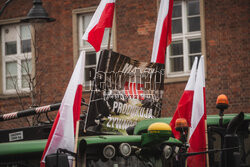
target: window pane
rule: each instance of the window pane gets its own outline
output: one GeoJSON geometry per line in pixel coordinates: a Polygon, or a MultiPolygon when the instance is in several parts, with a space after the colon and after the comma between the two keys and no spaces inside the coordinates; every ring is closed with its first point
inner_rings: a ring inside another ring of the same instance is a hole
{"type": "Polygon", "coordinates": [[[7,42],[16,41],[17,39],[17,31],[16,26],[12,25],[13,26],[9,26],[3,27],[3,31],[4,30],[2,35],[3,35],[5,41],[7,42]]]}
{"type": "Polygon", "coordinates": [[[21,73],[24,74],[31,74],[32,69],[32,65],[31,60],[23,60],[21,63],[21,73]]]}
{"type": "Polygon", "coordinates": [[[200,1],[189,1],[188,4],[188,16],[194,15],[198,15],[200,13],[199,2],[200,1]]]}
{"type": "Polygon", "coordinates": [[[6,76],[17,76],[17,62],[7,62],[6,65],[6,76]]]}
{"type": "MultiPolygon", "coordinates": [[[[93,15],[93,13],[88,13],[90,14],[86,14],[83,16],[82,17],[83,31],[83,35],[86,30],[90,22],[93,15]]],[[[86,46],[90,47],[91,46],[87,41],[83,40],[83,44],[86,48],[86,46]]]]}
{"type": "Polygon", "coordinates": [[[182,15],[181,4],[174,4],[172,14],[173,19],[174,18],[183,16],[182,15]]]}
{"type": "Polygon", "coordinates": [[[29,86],[29,79],[28,75],[22,75],[22,88],[28,88],[29,86]]]}
{"type": "Polygon", "coordinates": [[[201,51],[201,40],[199,39],[191,39],[193,40],[189,40],[189,52],[190,54],[195,53],[200,53],[201,51]]]}
{"type": "Polygon", "coordinates": [[[178,19],[176,20],[172,20],[172,34],[181,33],[182,33],[182,19],[178,19]]]}
{"type": "Polygon", "coordinates": [[[88,81],[93,80],[93,79],[95,75],[95,68],[85,68],[85,81],[88,81]]]}
{"type": "Polygon", "coordinates": [[[171,54],[170,52],[171,56],[179,55],[182,55],[183,53],[183,46],[182,41],[177,41],[179,42],[173,42],[171,45],[170,50],[171,54]]]}
{"type": "Polygon", "coordinates": [[[89,52],[91,53],[86,53],[85,61],[85,65],[95,65],[96,63],[96,53],[94,52],[89,52]]]}
{"type": "Polygon", "coordinates": [[[87,13],[89,14],[85,14],[82,18],[83,18],[83,26],[84,32],[86,30],[92,18],[93,14],[94,13],[87,13]]]}
{"type": "Polygon", "coordinates": [[[31,74],[32,68],[32,63],[30,59],[28,60],[24,60],[21,62],[21,66],[22,80],[21,78],[22,84],[22,88],[28,88],[29,86],[29,76],[26,74],[31,74]]]}
{"type": "Polygon", "coordinates": [[[86,47],[90,47],[91,46],[88,41],[84,40],[83,41],[83,45],[86,47]]]}
{"type": "MultiPolygon", "coordinates": [[[[104,34],[102,42],[102,45],[108,45],[109,32],[109,28],[105,28],[104,34]]],[[[110,38],[112,39],[112,37],[110,38]]],[[[110,41],[112,42],[112,40],[110,41]]],[[[112,34],[111,33],[111,35],[112,35],[112,34]]]]}
{"type": "Polygon", "coordinates": [[[15,89],[16,86],[17,88],[17,77],[16,76],[14,77],[7,77],[6,80],[6,89],[8,90],[15,89]]]}
{"type": "Polygon", "coordinates": [[[179,57],[175,58],[171,58],[170,61],[170,66],[171,72],[174,72],[183,71],[183,57],[179,57]]]}
{"type": "Polygon", "coordinates": [[[196,31],[200,31],[200,17],[191,17],[193,18],[188,18],[188,25],[189,27],[188,26],[189,32],[196,31]]]}
{"type": "Polygon", "coordinates": [[[17,54],[17,48],[16,41],[11,41],[13,42],[6,42],[5,45],[5,51],[6,53],[4,54],[8,55],[17,54]]]}
{"type": "Polygon", "coordinates": [[[26,53],[31,52],[31,40],[29,39],[27,40],[22,40],[21,43],[21,51],[22,53],[26,53]]]}
{"type": "MultiPolygon", "coordinates": [[[[193,63],[195,59],[195,57],[198,57],[198,61],[200,59],[201,55],[192,55],[194,56],[189,56],[189,70],[191,70],[193,63]]],[[[198,64],[198,63],[197,62],[197,64],[198,64]]]]}
{"type": "Polygon", "coordinates": [[[21,26],[20,27],[20,31],[21,35],[20,33],[21,39],[22,40],[31,39],[31,35],[29,26],[27,25],[23,25],[21,26]]]}

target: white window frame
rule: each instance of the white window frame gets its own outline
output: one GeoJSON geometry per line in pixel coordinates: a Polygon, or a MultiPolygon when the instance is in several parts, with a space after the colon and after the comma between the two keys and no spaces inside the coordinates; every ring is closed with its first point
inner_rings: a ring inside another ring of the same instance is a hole
{"type": "MultiPolygon", "coordinates": [[[[2,65],[3,91],[4,94],[16,94],[18,90],[18,92],[28,92],[31,90],[28,88],[22,88],[22,79],[21,64],[22,60],[28,60],[28,59],[32,61],[32,48],[30,53],[21,53],[21,42],[20,31],[20,27],[28,24],[13,24],[11,25],[6,25],[1,27],[1,31],[2,53],[2,65]],[[2,35],[6,32],[4,32],[7,27],[14,27],[12,26],[16,27],[17,33],[16,37],[17,47],[17,53],[13,55],[10,55],[6,56],[5,51],[5,42],[4,35],[2,35]],[[13,61],[17,62],[17,90],[15,89],[6,90],[6,63],[9,62],[13,62],[13,61]]],[[[32,71],[30,71],[30,76],[32,73],[32,71]]],[[[31,31],[31,27],[30,25],[30,29],[31,31]]]]}
{"type": "MultiPolygon", "coordinates": [[[[83,18],[85,14],[86,15],[90,13],[93,13],[94,15],[95,10],[91,11],[85,12],[78,14],[77,20],[78,28],[78,43],[79,45],[78,54],[79,56],[82,50],[83,52],[83,49],[86,53],[91,52],[95,52],[95,50],[91,45],[85,46],[83,45],[83,41],[82,37],[84,33],[83,28],[83,21],[82,16],[83,18]]],[[[108,45],[108,41],[107,44],[101,44],[100,51],[98,52],[96,52],[96,65],[90,65],[86,66],[85,63],[85,59],[87,58],[83,57],[84,70],[87,67],[94,67],[96,70],[98,62],[100,55],[102,49],[107,49],[108,45]]],[[[91,87],[93,83],[91,82],[93,81],[85,81],[85,71],[83,74],[83,86],[87,87],[91,87]]],[[[113,47],[113,40],[111,37],[110,44],[110,49],[114,48],[113,47]]]]}
{"type": "MultiPolygon", "coordinates": [[[[166,66],[167,71],[166,74],[167,78],[184,77],[189,76],[190,72],[189,65],[189,54],[188,41],[192,39],[200,39],[202,43],[201,32],[201,25],[200,27],[200,31],[198,31],[188,32],[188,25],[187,8],[187,4],[188,0],[181,0],[183,1],[178,1],[175,3],[181,3],[182,17],[182,33],[174,34],[172,34],[172,43],[180,40],[183,42],[183,71],[175,72],[169,72],[171,71],[170,66],[171,68],[170,61],[170,46],[167,47],[167,57],[166,61],[167,68],[166,66]]],[[[201,8],[200,11],[200,15],[199,13],[200,19],[200,24],[201,22],[201,8]]],[[[199,3],[201,3],[200,0],[199,3]]],[[[201,45],[202,48],[202,44],[201,45]]]]}

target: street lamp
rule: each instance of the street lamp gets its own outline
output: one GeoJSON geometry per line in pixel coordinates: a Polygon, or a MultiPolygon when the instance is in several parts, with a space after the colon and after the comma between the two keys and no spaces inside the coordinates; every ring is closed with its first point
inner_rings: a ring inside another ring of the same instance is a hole
{"type": "Polygon", "coordinates": [[[48,16],[48,14],[44,8],[43,8],[42,4],[42,0],[33,0],[33,6],[30,10],[29,13],[28,13],[26,18],[21,20],[23,22],[36,23],[40,23],[51,22],[55,21],[55,19],[48,16]]]}
{"type": "MultiPolygon", "coordinates": [[[[30,23],[31,23],[33,28],[34,34],[33,38],[34,52],[34,56],[37,57],[38,48],[36,47],[36,43],[37,39],[36,38],[36,34],[35,32],[36,30],[35,26],[40,23],[52,22],[56,20],[55,19],[50,17],[49,16],[45,9],[43,8],[42,4],[42,0],[33,0],[33,6],[28,13],[26,17],[27,18],[21,19],[21,22],[30,23]]],[[[32,106],[30,107],[37,107],[35,95],[36,95],[35,87],[32,83],[31,95],[32,101],[32,106]]],[[[36,62],[33,63],[36,64],[36,62]]]]}

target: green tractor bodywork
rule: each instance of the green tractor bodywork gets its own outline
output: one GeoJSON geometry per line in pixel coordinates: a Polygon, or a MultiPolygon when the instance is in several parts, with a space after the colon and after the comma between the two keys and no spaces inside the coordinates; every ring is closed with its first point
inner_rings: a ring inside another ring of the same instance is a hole
{"type": "MultiPolygon", "coordinates": [[[[141,121],[136,125],[133,131],[133,135],[108,135],[86,136],[79,137],[78,142],[78,152],[77,156],[78,162],[78,166],[91,166],[95,167],[100,166],[106,167],[107,166],[155,166],[159,167],[164,166],[174,166],[175,153],[177,155],[178,150],[183,144],[182,142],[174,138],[170,132],[150,134],[147,130],[151,124],[158,122],[170,123],[171,118],[157,118],[153,119],[149,119],[141,121]],[[124,150],[122,151],[123,146],[124,150]]],[[[29,140],[25,141],[21,141],[0,143],[0,166],[8,166],[12,162],[20,162],[28,164],[27,166],[39,166],[39,162],[47,140],[29,140]]],[[[222,143],[217,141],[222,141],[221,135],[217,135],[216,129],[214,132],[212,127],[218,128],[220,117],[215,115],[208,115],[207,120],[209,140],[209,149],[215,149],[222,148],[222,143]]],[[[239,127],[241,144],[245,149],[241,150],[242,158],[240,159],[246,163],[249,162],[250,142],[248,137],[249,135],[249,131],[248,127],[244,129],[239,127]]],[[[213,166],[217,167],[220,160],[217,158],[220,154],[209,153],[210,161],[213,166]]],[[[227,127],[229,123],[237,114],[226,114],[223,118],[223,127],[227,127]]],[[[249,127],[250,118],[250,114],[244,114],[244,121],[249,127]]]]}
{"type": "MultiPolygon", "coordinates": [[[[135,152],[141,150],[142,136],[140,135],[130,135],[126,136],[122,135],[100,135],[96,136],[87,136],[79,137],[78,142],[78,166],[81,166],[83,164],[87,164],[87,166],[117,166],[115,165],[122,166],[149,166],[145,164],[154,164],[158,163],[158,165],[161,164],[160,160],[153,160],[153,162],[149,161],[152,155],[146,156],[142,156],[138,154],[137,156],[135,152]],[[103,156],[103,150],[105,146],[113,146],[115,149],[115,157],[108,159],[103,156]],[[122,143],[130,144],[131,148],[131,154],[127,156],[122,155],[119,149],[122,143]]],[[[36,162],[40,162],[41,154],[43,151],[46,144],[47,140],[32,140],[28,141],[22,141],[16,142],[0,143],[0,156],[7,161],[16,161],[17,166],[19,164],[17,159],[31,159],[36,160],[36,162]]],[[[172,145],[176,143],[181,144],[181,142],[171,137],[167,140],[163,140],[162,143],[167,144],[172,144],[172,145]]],[[[6,164],[4,160],[0,164],[6,164]]],[[[37,165],[31,164],[39,167],[39,163],[37,165]]]]}
{"type": "Polygon", "coordinates": [[[5,156],[12,156],[21,154],[25,154],[40,153],[44,150],[47,140],[33,140],[29,141],[22,141],[16,142],[0,143],[0,157],[5,156]]]}
{"type": "MultiPolygon", "coordinates": [[[[146,132],[148,127],[153,123],[158,122],[164,122],[168,124],[169,124],[172,119],[172,117],[168,117],[166,118],[161,118],[149,119],[138,122],[134,130],[134,134],[137,135],[141,134],[146,132]]],[[[217,115],[208,115],[207,118],[207,125],[210,126],[219,126],[219,120],[221,118],[217,115]]],[[[236,115],[237,114],[227,114],[223,116],[223,125],[227,125],[236,115]]],[[[245,114],[245,120],[250,120],[250,114],[246,113],[245,114]]]]}
{"type": "Polygon", "coordinates": [[[170,138],[171,134],[167,133],[162,136],[158,134],[152,135],[145,137],[142,136],[146,134],[138,135],[127,135],[129,136],[117,135],[94,136],[82,137],[80,138],[79,147],[79,151],[81,159],[79,161],[80,164],[86,163],[88,167],[89,166],[132,166],[136,167],[137,166],[154,166],[157,164],[159,167],[165,164],[159,155],[163,153],[159,145],[169,145],[171,148],[171,145],[181,145],[182,143],[178,140],[171,137],[170,138]],[[106,147],[114,148],[115,156],[109,158],[105,155],[104,151],[106,147]],[[130,150],[128,155],[122,153],[122,145],[129,145],[130,150]],[[154,143],[156,141],[151,139],[157,139],[158,143],[154,143]]]}

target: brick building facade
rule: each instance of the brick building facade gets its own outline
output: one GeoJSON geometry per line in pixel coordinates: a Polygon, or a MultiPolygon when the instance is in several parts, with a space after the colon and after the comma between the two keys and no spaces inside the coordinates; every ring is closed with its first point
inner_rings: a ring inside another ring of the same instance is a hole
{"type": "MultiPolygon", "coordinates": [[[[174,23],[173,46],[179,54],[175,55],[175,50],[169,47],[166,65],[165,92],[163,101],[162,116],[171,116],[175,110],[187,82],[191,57],[197,55],[204,55],[206,68],[206,88],[207,114],[213,114],[217,113],[215,106],[217,96],[223,93],[228,95],[230,106],[226,113],[250,112],[250,55],[249,15],[250,2],[246,0],[226,0],[222,1],[210,0],[185,0],[175,1],[173,19],[174,23]],[[184,49],[180,53],[179,49],[184,49]]],[[[56,22],[32,25],[20,23],[20,19],[24,18],[32,6],[32,0],[15,0],[8,4],[0,16],[1,39],[0,80],[0,114],[26,109],[32,105],[30,95],[27,84],[21,79],[28,75],[18,67],[18,63],[8,59],[12,55],[24,54],[22,43],[27,42],[31,44],[30,49],[26,50],[30,56],[27,63],[32,67],[29,74],[36,77],[36,105],[45,105],[61,101],[72,72],[80,50],[86,49],[91,57],[86,58],[86,71],[94,66],[97,60],[98,56],[89,45],[81,41],[80,38],[88,22],[100,1],[98,0],[81,0],[63,1],[43,0],[43,6],[51,17],[55,18],[56,22]],[[9,80],[10,74],[21,80],[18,86],[22,92],[17,94],[15,89],[7,84],[14,80],[9,80]],[[17,39],[13,46],[13,35],[8,35],[12,30],[17,33],[17,39]],[[36,55],[38,60],[33,60],[36,55]],[[11,70],[17,69],[17,73],[11,70]]],[[[160,2],[156,0],[117,0],[114,21],[112,43],[113,50],[138,60],[150,61],[153,43],[154,33],[157,17],[157,10],[160,2]]],[[[27,125],[27,119],[21,119],[0,123],[0,129],[13,128],[27,125]]],[[[90,91],[84,91],[84,97],[88,102],[90,91]]],[[[103,41],[102,48],[106,48],[107,42],[103,41]]],[[[0,7],[4,5],[5,1],[1,0],[0,7]]],[[[21,62],[26,62],[28,57],[25,57],[21,62]]],[[[55,111],[49,116],[53,119],[55,111]]],[[[33,119],[29,117],[29,123],[32,123],[33,119]]],[[[88,77],[85,77],[85,82],[88,83],[88,77]]],[[[103,39],[108,41],[107,36],[103,39]]]]}

